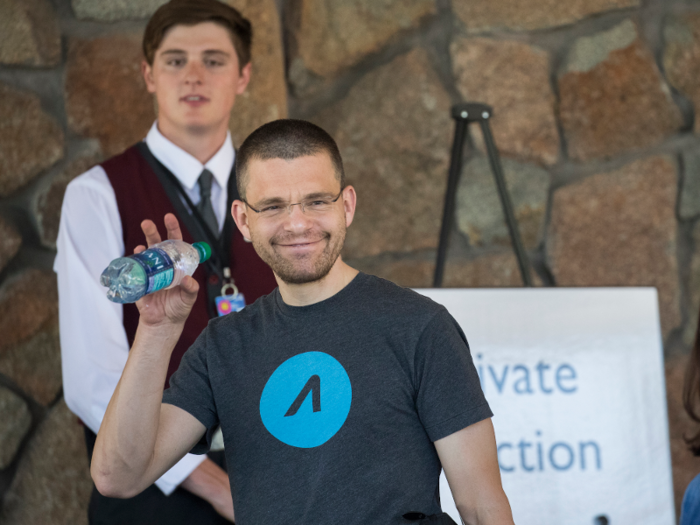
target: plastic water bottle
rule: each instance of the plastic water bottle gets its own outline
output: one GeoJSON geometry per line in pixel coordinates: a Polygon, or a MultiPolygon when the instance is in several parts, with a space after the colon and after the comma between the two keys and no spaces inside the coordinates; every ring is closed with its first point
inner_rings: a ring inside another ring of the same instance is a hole
{"type": "Polygon", "coordinates": [[[110,264],[103,272],[100,279],[101,284],[109,288],[107,296],[111,301],[122,304],[135,302],[143,296],[159,290],[173,287],[178,285],[186,275],[192,275],[199,264],[207,260],[211,255],[211,250],[208,244],[202,242],[198,242],[191,245],[179,240],[168,240],[155,244],[141,253],[115,259],[110,264]]]}

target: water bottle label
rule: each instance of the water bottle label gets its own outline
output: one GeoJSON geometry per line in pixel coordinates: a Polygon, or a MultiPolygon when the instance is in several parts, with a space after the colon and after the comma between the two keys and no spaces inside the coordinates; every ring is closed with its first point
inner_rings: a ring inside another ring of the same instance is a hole
{"type": "Polygon", "coordinates": [[[163,250],[159,248],[151,248],[138,254],[134,254],[132,257],[139,262],[144,269],[147,277],[148,283],[146,294],[149,294],[167,287],[172,283],[174,274],[173,263],[168,254],[163,250]]]}

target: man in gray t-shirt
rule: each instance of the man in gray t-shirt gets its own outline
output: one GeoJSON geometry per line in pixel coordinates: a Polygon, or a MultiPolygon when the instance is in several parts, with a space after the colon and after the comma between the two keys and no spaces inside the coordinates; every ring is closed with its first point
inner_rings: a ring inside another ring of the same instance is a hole
{"type": "MultiPolygon", "coordinates": [[[[237,161],[239,199],[231,210],[239,229],[273,270],[280,288],[239,312],[213,321],[187,353],[164,395],[158,385],[162,385],[168,358],[197,293],[196,281],[187,277],[179,287],[149,295],[137,303],[142,319],[122,378],[106,412],[93,457],[92,475],[100,492],[124,498],[139,492],[188,451],[204,452],[214,428],[222,426],[237,523],[244,524],[402,524],[406,513],[439,514],[438,481],[440,469],[444,468],[459,510],[466,523],[513,524],[509,505],[501,486],[491,414],[480,387],[463,332],[443,307],[413,292],[350,268],[340,257],[346,231],[354,216],[356,197],[353,187],[345,186],[340,155],[333,139],[318,127],[304,121],[282,120],[261,126],[242,144],[237,161]]],[[[143,227],[149,245],[160,240],[154,225],[147,221],[143,227]]],[[[165,216],[170,239],[181,234],[173,216],[165,216]]]]}
{"type": "Polygon", "coordinates": [[[492,416],[484,397],[462,332],[443,307],[422,296],[378,278],[360,273],[345,288],[326,300],[303,307],[287,306],[277,290],[235,315],[214,320],[187,353],[162,400],[188,411],[210,430],[222,424],[237,520],[241,523],[335,523],[342,515],[343,523],[374,524],[403,523],[400,516],[412,510],[431,515],[439,512],[438,482],[441,466],[433,442],[492,416]]]}

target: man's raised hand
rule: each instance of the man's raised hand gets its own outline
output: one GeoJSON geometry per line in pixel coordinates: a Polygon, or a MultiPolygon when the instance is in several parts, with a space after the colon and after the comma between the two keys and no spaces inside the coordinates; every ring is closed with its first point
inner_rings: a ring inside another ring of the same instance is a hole
{"type": "MultiPolygon", "coordinates": [[[[203,424],[183,409],[162,403],[163,389],[172,352],[179,339],[186,319],[196,299],[199,286],[195,279],[188,276],[177,286],[142,297],[136,304],[140,312],[139,326],[123,372],[108,406],[98,433],[91,465],[91,474],[100,493],[109,497],[132,498],[152,484],[189,451],[207,431],[203,424]]],[[[142,225],[148,247],[161,241],[155,223],[145,220],[142,225]]],[[[169,213],[164,220],[169,239],[181,240],[182,236],[177,219],[169,213]]],[[[135,249],[136,254],[146,249],[144,245],[135,249]]]]}
{"type": "MultiPolygon", "coordinates": [[[[196,300],[199,286],[196,280],[190,276],[185,276],[180,285],[143,296],[136,304],[140,314],[141,322],[150,326],[159,326],[167,324],[184,324],[196,300]]],[[[172,214],[168,214],[163,217],[169,240],[182,240],[182,233],[177,218],[172,214]]],[[[161,241],[161,237],[155,224],[150,220],[146,220],[141,223],[141,227],[149,247],[161,241]]],[[[140,245],[135,248],[134,253],[139,253],[145,250],[146,246],[140,245]]]]}

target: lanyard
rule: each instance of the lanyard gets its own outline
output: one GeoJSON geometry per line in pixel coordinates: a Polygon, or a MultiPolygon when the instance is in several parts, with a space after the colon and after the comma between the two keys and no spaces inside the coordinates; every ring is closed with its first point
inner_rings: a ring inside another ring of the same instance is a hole
{"type": "MultiPolygon", "coordinates": [[[[212,232],[176,177],[152,153],[145,142],[139,142],[136,147],[139,152],[153,170],[166,193],[179,218],[193,237],[195,242],[202,241],[207,242],[212,250],[212,257],[205,262],[207,273],[216,275],[219,279],[213,283],[208,279],[208,291],[210,316],[215,315],[214,300],[223,285],[234,285],[231,276],[230,246],[234,230],[236,226],[229,212],[226,217],[222,233],[219,238],[212,232]]],[[[234,164],[227,185],[227,208],[229,211],[234,200],[238,198],[234,164]]]]}

